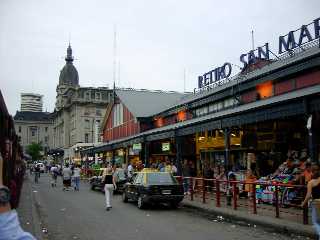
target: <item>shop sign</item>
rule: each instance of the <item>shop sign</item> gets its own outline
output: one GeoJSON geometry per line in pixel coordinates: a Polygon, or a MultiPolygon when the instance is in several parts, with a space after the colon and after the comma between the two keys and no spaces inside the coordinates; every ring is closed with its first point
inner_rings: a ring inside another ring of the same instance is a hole
{"type": "Polygon", "coordinates": [[[230,76],[232,71],[232,67],[230,63],[226,63],[220,67],[214,69],[198,77],[198,88],[202,88],[209,85],[216,85],[218,86],[223,84],[223,81],[220,81],[227,78],[230,76]]]}
{"type": "Polygon", "coordinates": [[[118,156],[124,156],[124,152],[123,149],[119,149],[118,152],[117,150],[118,156]]]}
{"type": "MultiPolygon", "coordinates": [[[[303,25],[298,29],[294,31],[291,31],[287,34],[283,36],[279,36],[279,46],[278,53],[281,54],[285,52],[290,51],[304,44],[312,41],[320,37],[320,18],[317,18],[312,22],[306,25],[303,25]]],[[[198,77],[198,88],[201,93],[204,90],[209,90],[225,84],[231,81],[230,77],[232,72],[232,64],[227,62],[220,67],[218,67],[198,77]]],[[[240,61],[243,65],[242,68],[244,68],[249,64],[255,63],[259,59],[269,60],[269,45],[268,43],[256,49],[240,55],[240,61]]],[[[194,93],[196,93],[196,89],[194,89],[194,93]]]]}
{"type": "Polygon", "coordinates": [[[137,143],[133,144],[133,148],[132,146],[133,150],[141,150],[142,148],[142,144],[140,143],[137,143]]]}
{"type": "Polygon", "coordinates": [[[170,143],[162,143],[162,151],[170,151],[170,143]]]}
{"type": "Polygon", "coordinates": [[[313,22],[308,24],[309,25],[303,25],[298,29],[294,31],[290,31],[289,33],[284,36],[280,36],[279,39],[279,54],[281,54],[285,51],[289,51],[300,46],[305,43],[312,41],[320,37],[320,18],[316,18],[313,22]],[[313,34],[310,33],[313,32],[313,34]]]}

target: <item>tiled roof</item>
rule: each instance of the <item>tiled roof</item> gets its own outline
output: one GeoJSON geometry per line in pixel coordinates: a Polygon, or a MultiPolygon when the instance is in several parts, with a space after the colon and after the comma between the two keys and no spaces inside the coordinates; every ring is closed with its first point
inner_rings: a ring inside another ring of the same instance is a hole
{"type": "Polygon", "coordinates": [[[53,113],[45,112],[37,112],[21,111],[17,111],[15,117],[14,115],[14,120],[17,121],[52,121],[53,119],[53,113]]]}

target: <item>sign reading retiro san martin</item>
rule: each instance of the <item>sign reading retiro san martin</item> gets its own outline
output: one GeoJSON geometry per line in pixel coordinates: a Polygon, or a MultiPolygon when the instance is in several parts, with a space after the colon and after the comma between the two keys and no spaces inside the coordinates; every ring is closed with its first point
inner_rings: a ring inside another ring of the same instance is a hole
{"type": "MultiPolygon", "coordinates": [[[[290,51],[306,43],[314,40],[320,38],[320,18],[317,18],[312,22],[306,25],[302,25],[298,30],[291,31],[287,34],[283,36],[279,36],[279,45],[278,53],[281,54],[285,52],[290,51]]],[[[227,62],[221,66],[209,71],[198,77],[198,89],[202,90],[214,88],[218,86],[222,85],[230,81],[229,77],[232,75],[232,64],[227,62]]],[[[269,60],[269,45],[268,43],[256,49],[240,55],[240,62],[242,63],[244,68],[249,64],[255,63],[259,59],[265,60],[269,60]]]]}

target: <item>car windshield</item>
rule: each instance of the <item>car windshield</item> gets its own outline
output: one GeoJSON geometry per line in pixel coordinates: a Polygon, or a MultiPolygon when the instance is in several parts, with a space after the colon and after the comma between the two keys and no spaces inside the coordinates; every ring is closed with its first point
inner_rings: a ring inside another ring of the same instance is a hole
{"type": "Polygon", "coordinates": [[[147,176],[147,183],[150,184],[174,184],[178,182],[176,180],[171,174],[167,173],[160,173],[156,172],[154,173],[148,173],[147,176]]]}

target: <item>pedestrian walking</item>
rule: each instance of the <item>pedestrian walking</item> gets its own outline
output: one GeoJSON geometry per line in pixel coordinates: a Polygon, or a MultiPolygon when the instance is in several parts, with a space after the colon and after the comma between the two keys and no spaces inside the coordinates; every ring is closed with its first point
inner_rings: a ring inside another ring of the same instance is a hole
{"type": "Polygon", "coordinates": [[[310,199],[312,199],[311,205],[312,207],[312,221],[317,234],[320,239],[320,168],[318,164],[312,166],[312,175],[313,179],[308,182],[307,187],[307,193],[305,198],[301,206],[302,207],[304,208],[307,204],[310,199]]]}
{"type": "Polygon", "coordinates": [[[185,195],[189,194],[189,190],[190,174],[190,167],[188,163],[188,160],[186,159],[184,159],[184,163],[182,167],[183,184],[184,189],[184,193],[185,195]]]}
{"type": "Polygon", "coordinates": [[[35,183],[38,183],[38,179],[40,178],[40,166],[37,164],[36,163],[34,170],[35,174],[35,178],[34,179],[35,183]]]}
{"type": "Polygon", "coordinates": [[[133,174],[133,167],[131,163],[130,162],[127,168],[127,178],[130,179],[132,178],[133,174]]]}
{"type": "Polygon", "coordinates": [[[111,203],[112,194],[113,190],[116,190],[115,178],[114,177],[112,174],[112,168],[108,167],[104,170],[103,176],[104,184],[105,195],[106,209],[108,211],[112,208],[111,203]]]}
{"type": "Polygon", "coordinates": [[[70,185],[71,187],[71,180],[72,172],[70,168],[68,162],[63,169],[62,171],[63,185],[63,191],[67,190],[68,192],[70,185]]]}
{"type": "Polygon", "coordinates": [[[75,191],[79,191],[80,180],[80,176],[81,170],[79,165],[77,164],[76,164],[73,170],[73,174],[72,178],[73,176],[74,185],[74,189],[75,191]]]}
{"type": "Polygon", "coordinates": [[[50,173],[52,178],[51,182],[51,186],[54,187],[56,187],[57,181],[58,172],[58,168],[54,165],[50,168],[50,173]]]}

